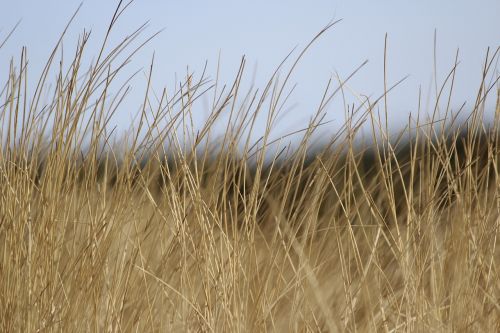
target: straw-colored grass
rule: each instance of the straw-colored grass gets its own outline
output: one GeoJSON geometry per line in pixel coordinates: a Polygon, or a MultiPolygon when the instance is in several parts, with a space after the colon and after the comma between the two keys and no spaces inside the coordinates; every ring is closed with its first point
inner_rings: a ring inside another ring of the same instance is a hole
{"type": "MultiPolygon", "coordinates": [[[[82,35],[73,59],[59,63],[58,43],[34,92],[28,96],[29,79],[26,52],[13,65],[1,93],[0,207],[0,331],[5,332],[133,332],[207,331],[212,332],[281,332],[338,331],[361,332],[500,331],[500,253],[499,104],[493,122],[483,122],[487,96],[496,93],[496,81],[489,81],[498,53],[491,52],[485,59],[484,80],[466,119],[454,116],[447,100],[457,68],[451,70],[431,116],[411,118],[401,135],[388,134],[384,96],[377,100],[366,100],[357,107],[347,106],[345,125],[319,146],[312,146],[315,131],[320,128],[329,98],[339,98],[345,81],[330,82],[317,112],[293,148],[273,139],[272,128],[287,97],[288,71],[280,67],[282,81],[274,75],[261,92],[247,94],[239,89],[244,72],[244,59],[234,83],[223,88],[220,83],[190,76],[175,92],[154,93],[148,85],[137,126],[120,140],[113,140],[109,120],[121,108],[120,70],[134,50],[129,43],[141,36],[141,28],[113,49],[105,41],[90,68],[81,68],[88,35],[82,35]],[[192,124],[193,111],[202,95],[212,96],[211,113],[204,127],[196,131],[192,124]],[[265,133],[258,143],[251,141],[258,115],[268,117],[265,133]],[[227,123],[225,134],[218,138],[213,128],[221,118],[227,123]],[[50,82],[53,88],[48,103],[46,98],[50,82]]],[[[120,15],[118,9],[109,30],[120,15]]]]}

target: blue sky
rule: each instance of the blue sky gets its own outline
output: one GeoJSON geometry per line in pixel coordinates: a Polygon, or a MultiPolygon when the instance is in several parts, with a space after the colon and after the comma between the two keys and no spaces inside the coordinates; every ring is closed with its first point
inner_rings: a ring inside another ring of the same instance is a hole
{"type": "MultiPolygon", "coordinates": [[[[481,75],[481,66],[488,46],[494,49],[500,46],[500,1],[467,1],[463,0],[421,1],[384,0],[378,1],[229,1],[225,0],[203,1],[177,1],[137,0],[129,9],[118,24],[113,36],[115,42],[144,22],[149,20],[148,33],[165,30],[135,57],[130,69],[147,68],[154,51],[155,61],[154,83],[158,90],[164,86],[172,88],[176,77],[184,77],[188,64],[190,69],[199,72],[207,60],[209,76],[214,77],[218,57],[221,53],[221,80],[229,83],[236,71],[242,55],[246,55],[248,80],[255,74],[255,85],[262,86],[279,63],[294,48],[303,46],[330,21],[338,19],[343,20],[321,38],[304,57],[291,81],[298,84],[289,104],[292,108],[281,126],[283,133],[300,127],[318,105],[327,81],[337,73],[344,78],[365,60],[370,61],[349,84],[354,93],[347,96],[348,101],[356,101],[355,94],[361,94],[376,97],[383,92],[383,55],[385,34],[388,33],[388,80],[390,85],[408,74],[408,79],[390,95],[388,100],[391,120],[396,124],[404,122],[410,112],[417,112],[419,86],[425,95],[432,91],[434,30],[437,31],[437,65],[438,83],[442,82],[453,64],[456,50],[460,49],[460,63],[457,74],[453,105],[457,107],[467,100],[467,105],[472,105],[481,75]]],[[[70,0],[19,0],[3,2],[0,6],[0,39],[21,19],[20,25],[13,36],[0,52],[0,79],[4,82],[10,57],[19,55],[21,46],[27,45],[32,77],[37,76],[64,26],[81,2],[70,0]]],[[[85,28],[92,29],[93,37],[91,48],[99,44],[117,1],[86,0],[83,5],[65,40],[66,45],[75,45],[78,34],[85,28]]],[[[146,80],[141,75],[127,101],[130,110],[123,109],[116,120],[119,125],[129,123],[131,113],[139,108],[146,80]]],[[[339,125],[342,121],[341,99],[330,105],[328,117],[339,125]]]]}

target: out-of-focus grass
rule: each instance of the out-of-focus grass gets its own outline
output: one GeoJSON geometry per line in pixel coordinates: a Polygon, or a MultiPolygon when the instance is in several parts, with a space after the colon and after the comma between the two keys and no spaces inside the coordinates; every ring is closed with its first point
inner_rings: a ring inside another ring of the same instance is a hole
{"type": "MultiPolygon", "coordinates": [[[[68,67],[59,66],[51,101],[41,104],[59,45],[55,49],[33,95],[27,97],[28,69],[25,50],[17,66],[13,65],[1,92],[0,217],[0,330],[4,332],[81,331],[210,331],[214,332],[259,331],[481,331],[500,331],[500,252],[498,248],[500,217],[499,142],[499,103],[492,123],[482,122],[487,94],[496,93],[495,84],[486,80],[499,54],[488,55],[485,61],[485,76],[469,118],[459,123],[449,110],[437,110],[430,119],[412,119],[400,136],[390,136],[378,111],[384,96],[347,112],[345,125],[325,144],[311,148],[310,141],[325,112],[321,106],[303,133],[302,141],[294,149],[271,142],[271,131],[282,101],[286,98],[286,80],[280,82],[274,77],[260,94],[245,95],[238,90],[245,66],[243,62],[234,83],[221,92],[202,78],[189,77],[177,92],[154,97],[148,89],[135,132],[130,132],[120,144],[110,144],[109,118],[116,112],[126,88],[109,99],[122,65],[113,55],[130,53],[128,41],[138,39],[141,28],[111,50],[104,41],[103,50],[89,69],[79,67],[89,35],[83,35],[68,67]],[[196,133],[191,123],[193,106],[201,94],[214,94],[212,111],[204,127],[196,133]],[[255,118],[261,113],[268,115],[266,134],[255,146],[250,140],[255,118]],[[211,130],[222,114],[229,114],[225,136],[217,140],[211,130]],[[369,125],[373,133],[372,142],[357,143],[361,124],[369,125]]],[[[331,82],[323,102],[336,93],[331,82]]],[[[454,68],[447,79],[454,80],[454,68]]]]}

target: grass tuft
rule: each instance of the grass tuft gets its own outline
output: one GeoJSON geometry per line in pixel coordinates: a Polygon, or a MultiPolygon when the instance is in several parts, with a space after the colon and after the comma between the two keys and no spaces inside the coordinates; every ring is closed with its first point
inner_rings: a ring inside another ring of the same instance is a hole
{"type": "MultiPolygon", "coordinates": [[[[446,82],[454,79],[455,65],[438,95],[434,115],[409,119],[408,126],[396,135],[388,132],[386,94],[375,100],[366,100],[357,109],[346,105],[346,120],[337,133],[315,145],[315,133],[324,121],[327,102],[341,93],[346,81],[329,82],[319,108],[301,133],[301,140],[292,147],[285,137],[273,139],[273,128],[287,97],[287,80],[310,44],[296,58],[283,63],[261,92],[242,92],[240,86],[246,65],[243,58],[234,82],[223,89],[203,74],[198,79],[190,74],[174,93],[155,93],[150,86],[155,63],[151,61],[143,107],[137,116],[136,127],[119,139],[109,126],[129,88],[116,82],[135,51],[132,41],[143,45],[154,36],[143,38],[143,26],[111,48],[107,39],[127,4],[119,4],[101,48],[89,68],[82,68],[89,33],[82,34],[70,62],[56,59],[64,35],[54,49],[32,95],[28,95],[28,59],[24,47],[17,66],[13,60],[0,96],[0,330],[4,332],[79,331],[113,332],[182,331],[232,332],[282,331],[286,332],[335,331],[363,332],[384,331],[500,331],[500,254],[499,101],[492,122],[484,122],[487,97],[497,92],[497,80],[489,81],[499,50],[485,58],[484,75],[474,105],[465,119],[452,114],[449,100],[445,109],[438,107],[441,98],[446,102],[446,82]],[[204,95],[213,95],[210,115],[200,130],[193,127],[193,109],[204,95]],[[255,143],[251,140],[261,114],[268,118],[263,137],[255,143]],[[225,120],[226,132],[217,138],[214,127],[225,120]],[[278,81],[278,75],[291,60],[290,70],[278,81]]],[[[332,23],[312,39],[312,43],[336,23],[332,23]]]]}

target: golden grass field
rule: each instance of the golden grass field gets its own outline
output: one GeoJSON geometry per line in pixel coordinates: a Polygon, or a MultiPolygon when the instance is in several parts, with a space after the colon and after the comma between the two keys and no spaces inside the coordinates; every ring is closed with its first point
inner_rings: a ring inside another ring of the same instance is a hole
{"type": "MultiPolygon", "coordinates": [[[[0,331],[4,332],[360,332],[500,332],[500,174],[499,141],[500,107],[498,103],[492,121],[484,121],[487,100],[498,96],[497,48],[485,56],[482,86],[476,87],[477,97],[459,117],[449,104],[456,67],[450,68],[429,115],[411,116],[401,133],[388,133],[386,95],[344,109],[345,123],[326,140],[314,145],[315,135],[324,118],[326,101],[341,97],[345,81],[330,82],[318,109],[302,132],[300,142],[292,147],[286,137],[275,141],[273,126],[287,97],[289,74],[300,61],[290,58],[259,92],[239,91],[245,67],[244,59],[234,81],[228,85],[189,75],[176,91],[153,92],[147,84],[143,106],[134,129],[115,139],[109,121],[121,108],[121,98],[128,90],[119,77],[124,64],[135,51],[129,42],[143,39],[141,28],[116,46],[109,46],[105,35],[102,50],[88,68],[81,68],[89,35],[79,37],[76,54],[63,56],[58,43],[42,74],[36,80],[36,90],[28,97],[29,68],[25,48],[20,57],[13,60],[0,92],[1,145],[0,166],[0,331]],[[193,111],[203,94],[213,100],[209,116],[201,130],[193,128],[193,111]],[[260,115],[268,118],[264,136],[256,143],[250,139],[260,115]],[[222,136],[212,130],[221,117],[227,126],[222,136]]],[[[147,73],[150,78],[154,70],[153,62],[147,73]]],[[[117,10],[110,31],[120,14],[117,10]]]]}

